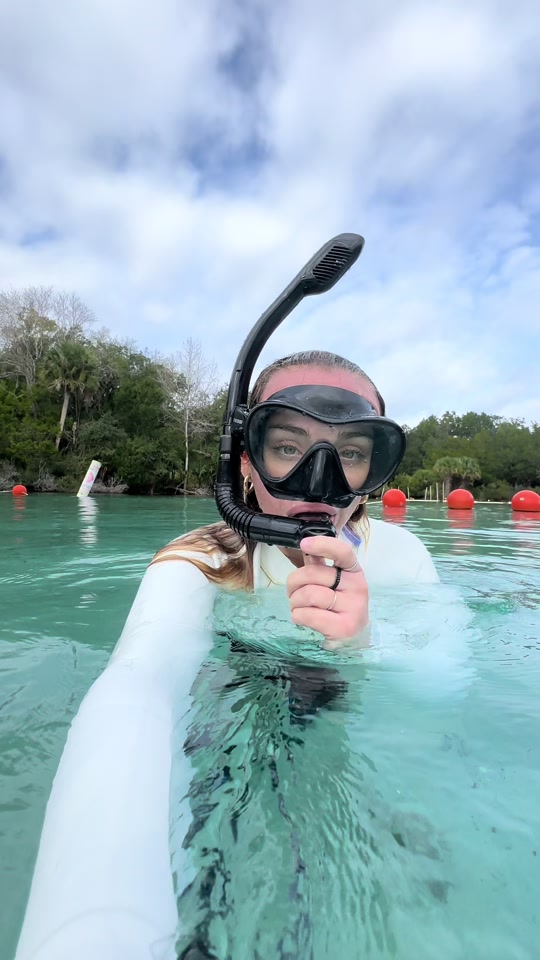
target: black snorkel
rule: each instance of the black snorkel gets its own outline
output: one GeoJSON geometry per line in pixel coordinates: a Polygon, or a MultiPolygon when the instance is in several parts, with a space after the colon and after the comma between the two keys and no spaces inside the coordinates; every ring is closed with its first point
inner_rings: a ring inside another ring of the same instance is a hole
{"type": "Polygon", "coordinates": [[[246,339],[239,353],[231,377],[220,445],[220,456],[215,491],[216,504],[224,521],[243,538],[296,549],[304,537],[318,535],[337,536],[331,521],[318,519],[311,521],[258,513],[244,504],[240,488],[240,463],[244,423],[246,419],[249,386],[254,367],[266,342],[279,325],[306,296],[324,293],[331,289],[357,260],[364,246],[364,239],[359,235],[345,233],[327,242],[310,260],[275,301],[262,315],[246,339]]]}

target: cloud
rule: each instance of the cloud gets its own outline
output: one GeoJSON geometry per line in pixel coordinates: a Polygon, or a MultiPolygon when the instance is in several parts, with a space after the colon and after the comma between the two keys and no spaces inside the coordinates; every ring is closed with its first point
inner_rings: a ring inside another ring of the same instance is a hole
{"type": "Polygon", "coordinates": [[[277,332],[263,354],[267,359],[308,346],[333,349],[364,365],[387,397],[391,414],[411,424],[431,412],[478,410],[540,420],[540,339],[537,311],[540,289],[539,214],[540,23],[533,0],[425,3],[418,0],[374,6],[365,2],[306,0],[220,4],[215,0],[195,5],[169,0],[127,2],[34,0],[0,11],[0,113],[0,199],[4,209],[0,239],[0,288],[42,283],[76,289],[111,332],[165,352],[177,350],[188,336],[195,336],[226,377],[248,328],[307,258],[332,234],[353,229],[366,235],[366,250],[352,272],[326,298],[306,301],[277,332]]]}

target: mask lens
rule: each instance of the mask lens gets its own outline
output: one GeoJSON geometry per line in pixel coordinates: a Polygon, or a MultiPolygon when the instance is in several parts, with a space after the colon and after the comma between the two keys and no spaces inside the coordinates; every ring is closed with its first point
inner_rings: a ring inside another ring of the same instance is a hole
{"type": "Polygon", "coordinates": [[[403,455],[405,442],[403,431],[396,423],[378,415],[375,409],[361,396],[339,388],[310,385],[285,389],[253,408],[248,417],[245,430],[245,445],[249,458],[272,494],[287,499],[315,499],[338,506],[350,503],[353,497],[374,492],[393,475],[403,455]]]}
{"type": "Polygon", "coordinates": [[[269,479],[279,480],[289,475],[297,466],[308,451],[316,444],[323,442],[332,444],[336,449],[345,477],[351,489],[361,489],[369,473],[373,446],[373,431],[370,425],[360,422],[352,422],[344,424],[325,424],[301,412],[283,409],[263,410],[252,418],[250,435],[251,447],[258,466],[269,479]]]}

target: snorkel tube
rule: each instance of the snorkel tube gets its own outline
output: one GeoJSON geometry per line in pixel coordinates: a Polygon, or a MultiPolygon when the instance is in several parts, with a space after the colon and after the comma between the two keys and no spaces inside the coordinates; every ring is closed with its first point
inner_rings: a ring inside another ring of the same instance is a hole
{"type": "Polygon", "coordinates": [[[250,379],[259,356],[268,339],[280,324],[305,297],[327,292],[339,281],[358,258],[364,246],[364,240],[360,235],[345,233],[330,240],[316,253],[259,319],[246,339],[239,353],[231,377],[220,445],[220,456],[215,491],[216,504],[223,521],[243,538],[296,549],[304,537],[320,535],[336,536],[335,529],[329,520],[316,520],[310,521],[259,513],[247,507],[242,498],[240,487],[240,462],[243,444],[244,424],[248,413],[247,404],[250,379]]]}

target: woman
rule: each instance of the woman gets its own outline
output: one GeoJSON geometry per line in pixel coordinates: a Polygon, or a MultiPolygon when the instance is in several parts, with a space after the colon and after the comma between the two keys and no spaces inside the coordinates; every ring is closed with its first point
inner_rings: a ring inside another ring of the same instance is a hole
{"type": "MultiPolygon", "coordinates": [[[[304,296],[325,292],[347,271],[362,250],[363,238],[346,233],[324,245],[260,319],[241,350],[231,379],[215,494],[223,521],[187,534],[158,552],[145,574],[120,639],[105,671],[92,685],[73,722],[48,805],[17,960],[64,960],[85,948],[85,958],[145,960],[158,956],[173,960],[178,920],[176,892],[190,885],[190,860],[177,864],[174,884],[169,853],[169,796],[173,731],[182,743],[188,736],[192,685],[214,642],[206,623],[211,616],[217,587],[245,590],[286,589],[293,623],[316,630],[331,651],[345,644],[369,643],[369,588],[372,584],[437,580],[431,559],[419,540],[403,528],[367,519],[365,499],[394,475],[404,453],[404,431],[385,417],[384,402],[372,382],[356,365],[333,354],[315,352],[292,355],[265,368],[255,385],[247,408],[249,380],[263,345],[276,327],[304,296]]],[[[192,775],[189,757],[181,751],[175,763],[179,797],[187,797],[192,775]]],[[[188,830],[191,815],[185,798],[179,815],[188,830]]]]}
{"type": "MultiPolygon", "coordinates": [[[[369,585],[382,583],[431,582],[438,580],[432,559],[423,544],[409,530],[378,520],[367,520],[366,496],[355,496],[347,507],[279,498],[269,492],[246,451],[241,461],[245,503],[258,512],[286,517],[327,516],[332,523],[338,536],[310,536],[303,539],[297,549],[246,540],[222,522],[190,532],[159,551],[152,564],[181,559],[194,564],[208,580],[224,588],[258,590],[278,585],[286,587],[293,623],[319,631],[328,650],[355,643],[362,647],[369,642],[369,585]],[[336,584],[336,569],[342,571],[336,584]]],[[[332,353],[312,351],[292,355],[269,365],[259,376],[251,393],[250,408],[254,408],[290,388],[308,385],[356,394],[380,419],[385,417],[385,402],[372,381],[356,364],[332,353]]],[[[354,488],[361,489],[370,471],[374,439],[363,434],[340,436],[339,424],[324,423],[297,411],[288,411],[286,421],[267,429],[266,442],[273,449],[274,471],[286,474],[316,442],[337,443],[340,461],[354,488]]]]}
{"type": "MultiPolygon", "coordinates": [[[[198,577],[223,589],[251,590],[286,589],[293,623],[321,633],[321,643],[328,650],[369,644],[369,586],[376,583],[437,581],[434,565],[424,545],[405,528],[375,520],[368,522],[365,494],[351,495],[396,468],[403,449],[400,429],[385,418],[385,404],[375,385],[357,365],[332,353],[314,351],[295,354],[270,364],[257,378],[246,413],[240,469],[243,479],[243,500],[259,515],[331,523],[336,535],[312,535],[301,538],[297,547],[248,539],[221,522],[188,533],[160,551],[152,562],[151,569],[165,565],[181,584],[183,568],[190,567],[190,587],[195,590],[198,577]],[[321,470],[317,474],[317,457],[321,458],[321,470]]],[[[205,960],[217,956],[211,945],[226,926],[226,913],[232,907],[221,879],[236,873],[224,852],[206,839],[220,834],[219,825],[228,814],[217,801],[216,781],[228,786],[229,753],[223,770],[212,768],[210,776],[198,783],[192,802],[197,825],[199,872],[182,899],[181,915],[194,922],[180,960],[205,960]]],[[[342,697],[348,686],[338,671],[324,666],[293,664],[290,659],[273,675],[267,664],[263,671],[266,683],[282,683],[293,723],[304,724],[323,707],[328,708],[342,697]]],[[[229,678],[229,686],[239,690],[237,708],[250,698],[252,682],[245,660],[238,676],[229,678]]],[[[271,770],[273,789],[278,791],[278,806],[287,823],[292,823],[281,789],[276,765],[271,770]]],[[[269,759],[280,755],[282,729],[267,734],[269,759]]],[[[295,878],[282,879],[294,890],[302,888],[303,855],[300,849],[295,878]]],[[[252,740],[260,744],[265,721],[260,708],[253,719],[252,740]]],[[[200,741],[209,744],[215,734],[210,723],[202,735],[197,723],[200,741]]],[[[242,821],[236,846],[249,845],[242,821]]],[[[298,892],[298,914],[309,927],[312,918],[302,915],[302,898],[298,892]]],[[[247,651],[235,641],[232,652],[241,658],[247,651]]],[[[271,798],[263,804],[266,815],[273,809],[271,798]]],[[[233,752],[237,745],[232,737],[226,749],[233,752]]]]}

